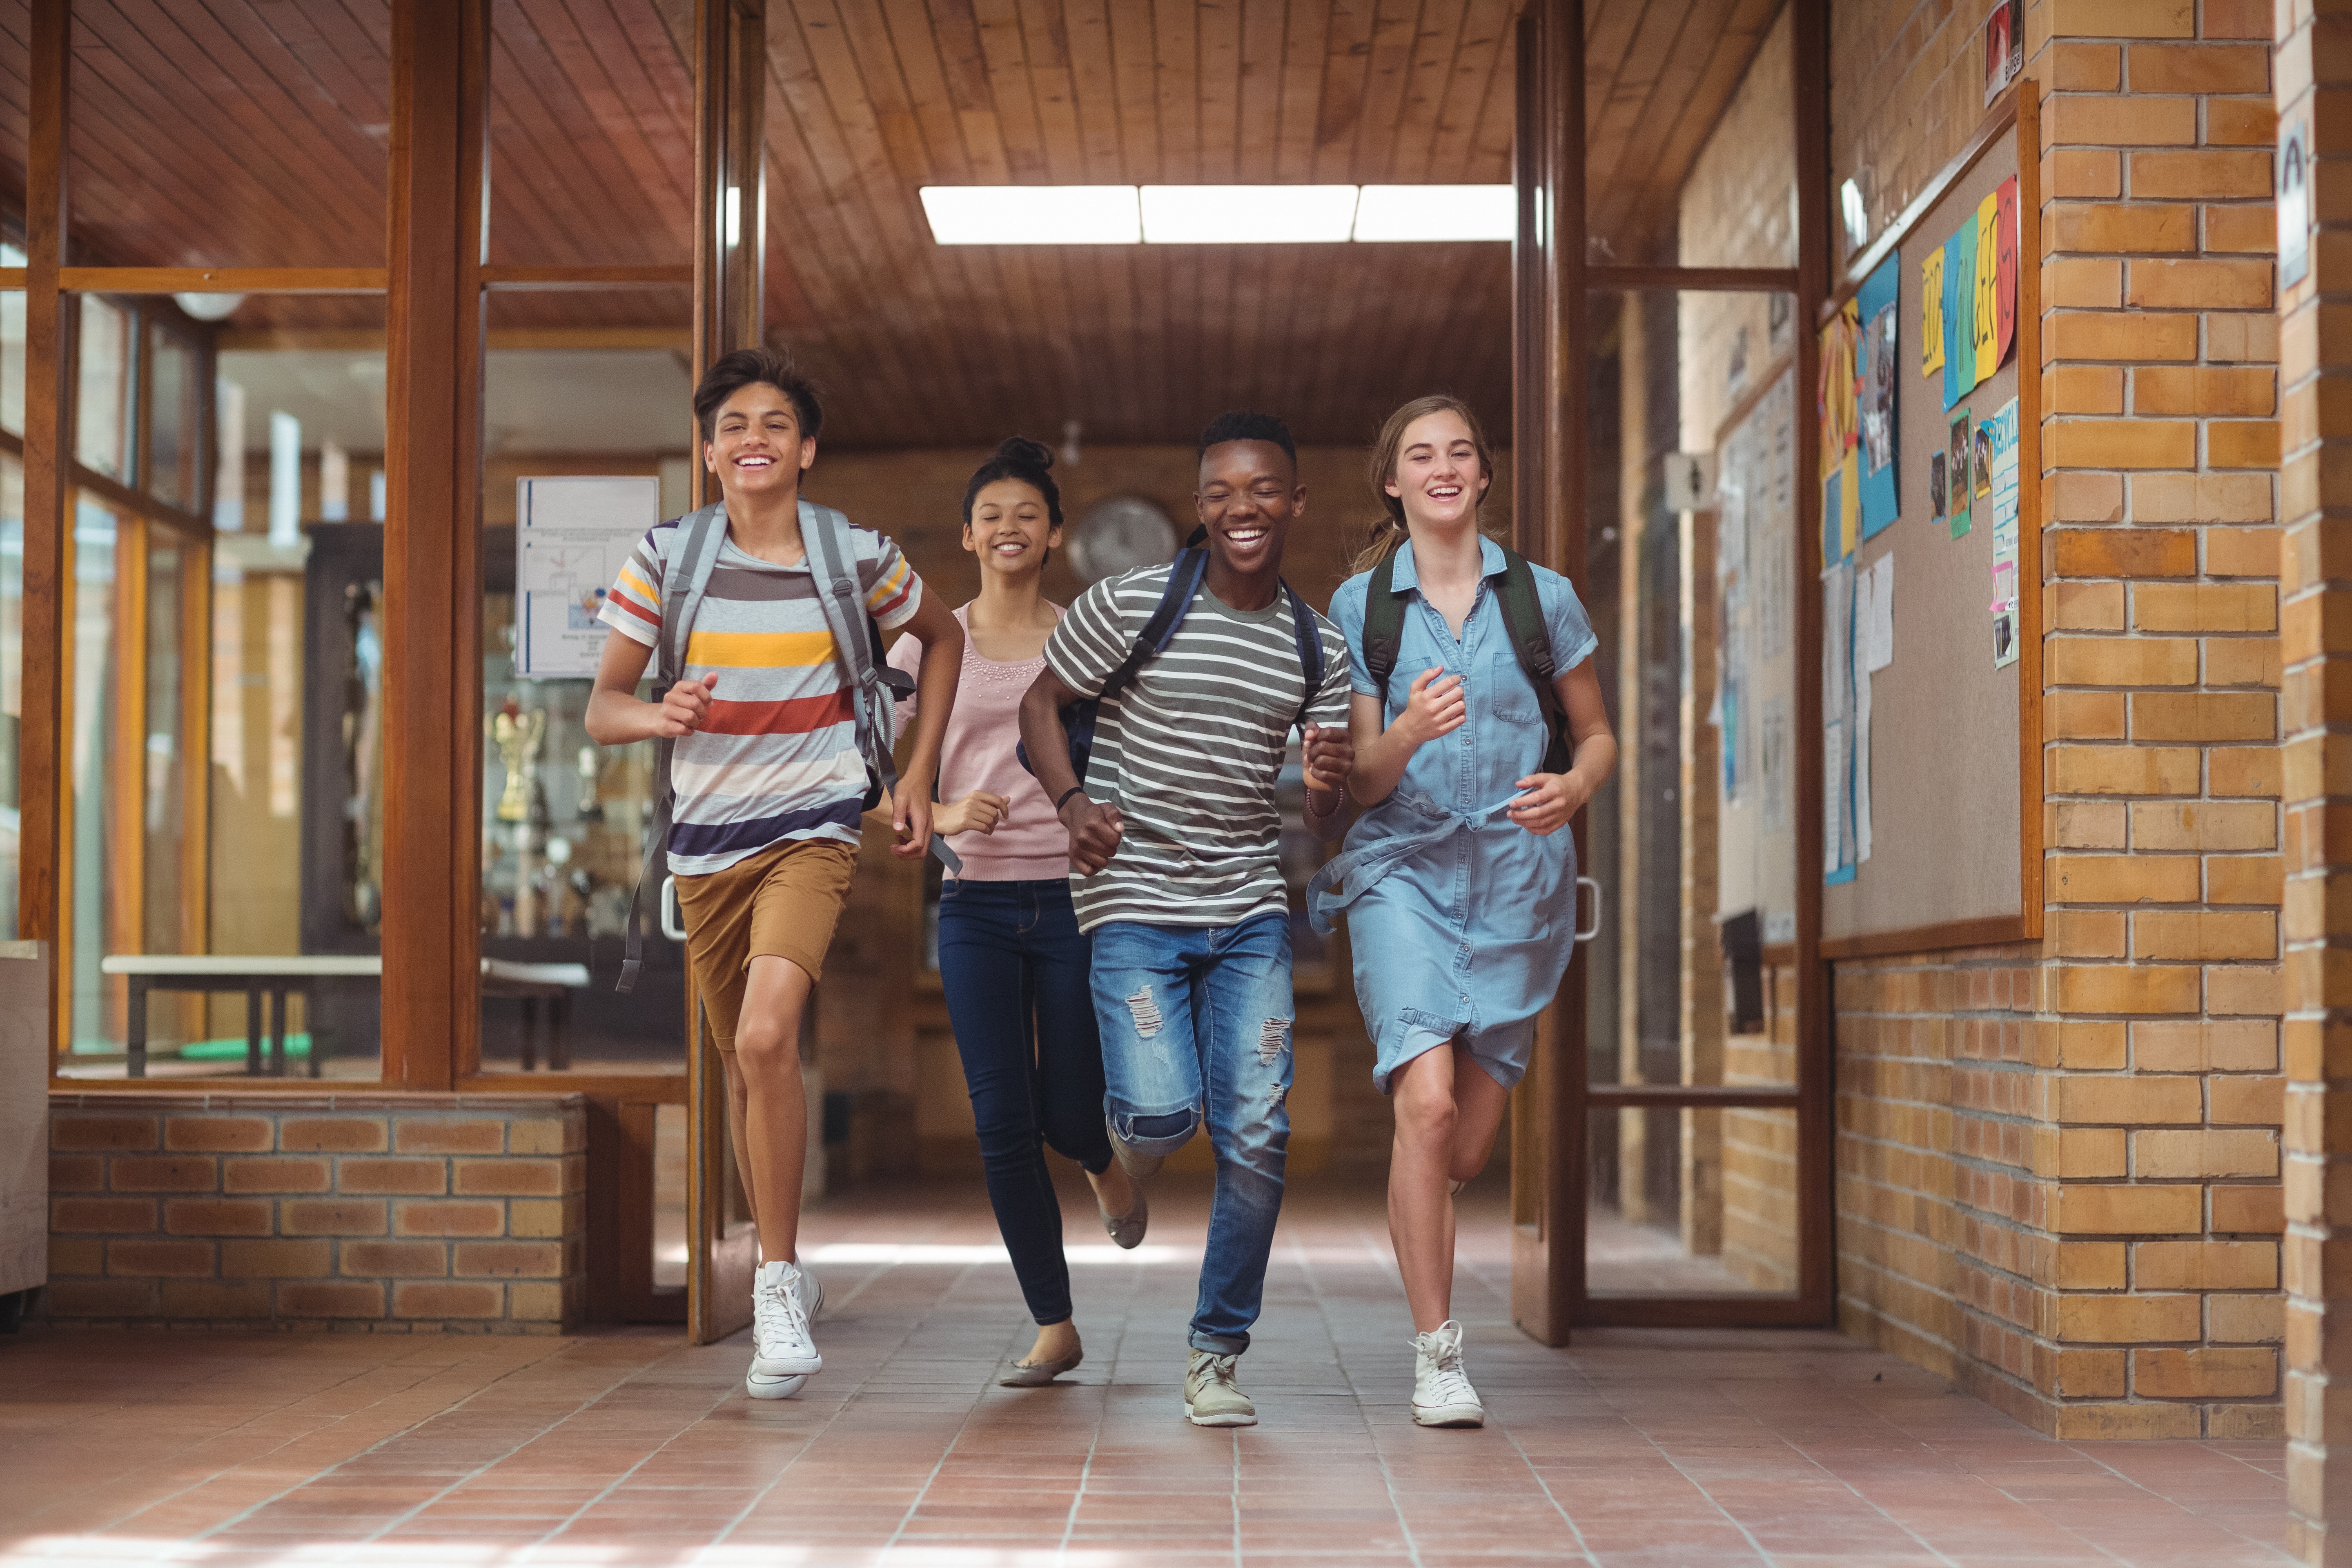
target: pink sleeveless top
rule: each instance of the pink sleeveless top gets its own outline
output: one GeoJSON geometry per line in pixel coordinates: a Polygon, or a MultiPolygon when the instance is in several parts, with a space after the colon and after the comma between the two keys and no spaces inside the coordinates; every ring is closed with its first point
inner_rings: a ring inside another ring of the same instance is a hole
{"type": "MultiPolygon", "coordinates": [[[[1020,699],[1045,666],[1043,657],[1011,662],[990,660],[980,654],[970,636],[967,605],[953,612],[966,634],[958,692],[944,741],[938,794],[942,802],[955,801],[978,789],[1006,798],[1008,810],[992,836],[971,831],[949,837],[947,843],[963,858],[965,878],[980,880],[1062,880],[1068,873],[1067,836],[1042,789],[1015,756],[1020,699]]],[[[887,662],[911,674],[919,669],[922,645],[913,637],[901,637],[889,649],[887,662]]],[[[913,717],[914,701],[898,704],[898,724],[902,734],[913,717]]]]}

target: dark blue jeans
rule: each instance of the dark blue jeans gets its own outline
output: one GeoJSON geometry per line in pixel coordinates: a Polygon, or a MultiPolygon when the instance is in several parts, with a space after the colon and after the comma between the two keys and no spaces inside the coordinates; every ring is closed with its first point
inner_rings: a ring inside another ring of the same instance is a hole
{"type": "Polygon", "coordinates": [[[1104,1122],[1104,1068],[1089,983],[1091,943],[1078,927],[1066,880],[996,881],[960,879],[944,884],[939,915],[940,963],[948,1006],[973,1108],[990,1199],[1027,1306],[1040,1325],[1068,1320],[1072,1310],[1058,1198],[1043,1152],[1047,1146],[1098,1174],[1112,1158],[1104,1122]]]}

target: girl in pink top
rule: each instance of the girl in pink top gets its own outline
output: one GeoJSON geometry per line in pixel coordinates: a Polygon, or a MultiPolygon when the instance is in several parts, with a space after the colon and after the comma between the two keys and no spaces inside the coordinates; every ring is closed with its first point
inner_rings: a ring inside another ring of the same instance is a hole
{"type": "MultiPolygon", "coordinates": [[[[1019,700],[1043,667],[1043,647],[1062,612],[1041,595],[1041,574],[1064,524],[1050,449],[1013,437],[974,473],[964,496],[962,545],[981,562],[981,595],[955,613],[966,634],[960,685],[943,745],[933,826],[962,858],[962,874],[944,884],[939,919],[940,969],[972,1104],[992,1205],[1038,1332],[1033,1348],[999,1380],[1010,1387],[1039,1385],[1080,1364],[1058,1203],[1044,1151],[1049,1146],[1087,1171],[1107,1230],[1122,1248],[1140,1242],[1148,1217],[1143,1197],[1113,1161],[1104,1122],[1104,1073],[1089,983],[1090,941],[1078,928],[1067,886],[1067,838],[1052,805],[1016,758],[1019,700]]],[[[892,665],[911,669],[921,650],[903,638],[888,656],[892,665]]]]}

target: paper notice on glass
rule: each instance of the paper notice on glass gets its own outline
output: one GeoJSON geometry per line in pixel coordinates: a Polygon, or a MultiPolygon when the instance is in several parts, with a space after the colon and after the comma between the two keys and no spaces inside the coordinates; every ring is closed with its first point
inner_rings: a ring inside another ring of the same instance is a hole
{"type": "Polygon", "coordinates": [[[597,617],[608,591],[639,539],[660,521],[659,479],[653,476],[604,477],[568,476],[518,479],[515,675],[536,679],[593,678],[608,633],[597,617]]]}
{"type": "Polygon", "coordinates": [[[1850,606],[1856,576],[1851,563],[1825,570],[1822,579],[1822,710],[1825,723],[1834,723],[1845,717],[1851,685],[1851,665],[1846,640],[1851,627],[1850,606]]]}
{"type": "Polygon", "coordinates": [[[1841,844],[1843,837],[1841,808],[1845,792],[1845,773],[1843,742],[1843,724],[1833,721],[1827,724],[1824,731],[1823,873],[1830,880],[1837,880],[1842,863],[1841,844]]]}
{"type": "Polygon", "coordinates": [[[1872,708],[1867,680],[1857,689],[1856,710],[1853,722],[1853,859],[1857,864],[1870,860],[1872,853],[1873,816],[1871,773],[1872,708]]]}
{"type": "Polygon", "coordinates": [[[1893,626],[1893,559],[1891,552],[1874,563],[1869,574],[1874,581],[1866,600],[1869,611],[1864,640],[1865,652],[1865,672],[1873,674],[1890,666],[1894,656],[1893,626]]]}

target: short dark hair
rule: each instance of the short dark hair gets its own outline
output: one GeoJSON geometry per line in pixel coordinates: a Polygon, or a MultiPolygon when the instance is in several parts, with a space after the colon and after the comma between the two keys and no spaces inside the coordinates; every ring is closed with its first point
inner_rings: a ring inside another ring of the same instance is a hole
{"type": "Polygon", "coordinates": [[[988,485],[1004,479],[1019,480],[1036,489],[1045,502],[1052,529],[1060,529],[1064,524],[1059,489],[1050,472],[1055,459],[1052,450],[1039,441],[1014,435],[1001,443],[991,458],[982,464],[971,476],[962,500],[962,521],[970,527],[973,506],[980,491],[988,485]]]}
{"type": "Polygon", "coordinates": [[[765,347],[736,349],[720,357],[706,372],[694,395],[693,407],[704,440],[714,437],[716,418],[722,405],[744,386],[763,384],[774,386],[793,402],[803,439],[818,436],[824,417],[814,385],[788,354],[765,347]]]}
{"type": "Polygon", "coordinates": [[[1236,409],[1221,414],[1212,420],[1200,436],[1196,456],[1203,456],[1211,447],[1234,441],[1260,441],[1278,446],[1296,464],[1297,447],[1286,425],[1278,417],[1251,410],[1236,409]]]}

